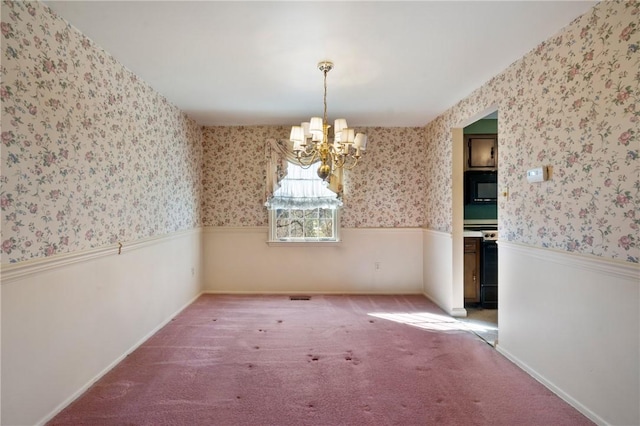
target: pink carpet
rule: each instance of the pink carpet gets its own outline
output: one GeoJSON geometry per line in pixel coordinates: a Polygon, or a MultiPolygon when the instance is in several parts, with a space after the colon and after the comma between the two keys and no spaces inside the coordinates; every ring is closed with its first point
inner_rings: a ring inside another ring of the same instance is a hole
{"type": "Polygon", "coordinates": [[[313,296],[310,301],[291,300],[286,296],[224,296],[204,295],[128,357],[49,423],[55,425],[581,425],[591,422],[501,355],[471,332],[455,330],[455,322],[422,296],[313,296]]]}

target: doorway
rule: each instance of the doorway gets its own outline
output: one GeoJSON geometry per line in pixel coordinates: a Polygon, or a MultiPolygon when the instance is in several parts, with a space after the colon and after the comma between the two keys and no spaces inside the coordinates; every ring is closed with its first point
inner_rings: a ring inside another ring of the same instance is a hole
{"type": "Polygon", "coordinates": [[[483,339],[494,345],[497,340],[498,324],[498,254],[496,242],[498,233],[497,182],[497,174],[499,169],[498,130],[498,112],[495,106],[466,120],[452,130],[453,138],[453,190],[452,194],[453,216],[452,230],[453,248],[454,287],[453,292],[455,303],[465,320],[483,325],[487,330],[488,335],[483,339]],[[492,190],[496,193],[492,200],[482,197],[474,199],[465,196],[465,192],[469,195],[466,176],[493,175],[494,183],[492,190]],[[479,164],[478,158],[486,158],[491,161],[479,164]],[[484,261],[488,265],[483,268],[484,261]],[[484,250],[485,246],[492,249],[484,250]],[[475,247],[477,252],[471,251],[475,247]]]}

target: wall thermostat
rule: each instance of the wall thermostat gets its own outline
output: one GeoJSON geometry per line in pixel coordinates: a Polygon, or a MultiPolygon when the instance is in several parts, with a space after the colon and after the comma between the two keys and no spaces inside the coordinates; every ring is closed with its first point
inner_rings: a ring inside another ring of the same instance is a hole
{"type": "Polygon", "coordinates": [[[548,180],[547,167],[544,166],[536,168],[530,169],[527,172],[527,179],[529,183],[540,182],[548,180]]]}

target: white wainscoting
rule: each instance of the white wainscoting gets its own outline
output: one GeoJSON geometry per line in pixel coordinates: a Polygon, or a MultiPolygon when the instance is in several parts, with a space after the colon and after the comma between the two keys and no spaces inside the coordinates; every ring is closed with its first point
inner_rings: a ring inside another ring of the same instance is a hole
{"type": "Polygon", "coordinates": [[[166,236],[125,244],[119,256],[117,245],[109,247],[2,266],[1,297],[2,425],[31,425],[45,422],[67,405],[131,351],[160,328],[201,293],[201,233],[199,228],[166,236]]]}
{"type": "Polygon", "coordinates": [[[499,241],[499,339],[498,350],[598,424],[627,425],[640,425],[640,297],[640,269],[638,265],[499,241]]]}
{"type": "Polygon", "coordinates": [[[422,228],[380,229],[342,229],[340,244],[315,243],[307,245],[275,246],[266,244],[268,229],[264,227],[208,227],[203,232],[205,291],[215,293],[267,293],[418,294],[422,293],[423,269],[422,228]]]}
{"type": "MultiPolygon", "coordinates": [[[[266,227],[208,228],[184,232],[124,245],[121,256],[117,246],[9,265],[2,265],[1,305],[2,343],[2,424],[39,424],[49,419],[199,295],[200,291],[219,293],[279,293],[424,294],[450,314],[460,314],[452,299],[452,234],[422,229],[343,229],[340,245],[268,246],[266,227]]],[[[543,249],[500,241],[499,351],[599,424],[640,424],[638,405],[640,381],[640,270],[637,265],[543,249]]]]}
{"type": "MultiPolygon", "coordinates": [[[[424,278],[424,289],[422,293],[450,315],[460,317],[467,316],[461,291],[454,292],[453,281],[454,277],[453,270],[453,242],[452,235],[449,233],[425,229],[423,232],[424,270],[423,274],[424,278]],[[454,294],[460,293],[460,300],[455,300],[454,294]]],[[[463,274],[458,274],[461,278],[463,274]]]]}

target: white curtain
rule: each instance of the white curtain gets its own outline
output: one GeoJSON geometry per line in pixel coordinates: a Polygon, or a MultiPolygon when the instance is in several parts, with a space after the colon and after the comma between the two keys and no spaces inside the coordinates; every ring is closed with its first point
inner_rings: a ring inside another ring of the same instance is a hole
{"type": "Polygon", "coordinates": [[[272,139],[268,139],[265,147],[266,167],[266,177],[265,200],[269,200],[280,186],[280,182],[286,175],[288,162],[292,160],[295,161],[295,157],[292,144],[288,141],[272,139]]]}
{"type": "MultiPolygon", "coordinates": [[[[265,153],[266,161],[266,182],[265,193],[266,205],[270,208],[275,192],[280,188],[282,180],[287,176],[288,170],[288,164],[292,163],[297,164],[297,160],[293,151],[293,146],[290,141],[284,140],[268,139],[266,145],[265,153]]],[[[328,185],[324,188],[333,192],[333,198],[337,200],[340,206],[343,192],[343,187],[342,182],[343,176],[342,169],[337,169],[331,174],[328,185]]],[[[308,169],[316,174],[317,165],[313,165],[308,169]]]]}
{"type": "Polygon", "coordinates": [[[271,198],[267,201],[266,206],[270,209],[287,209],[291,208],[300,209],[326,208],[330,209],[334,209],[342,206],[342,202],[333,191],[328,188],[327,183],[318,177],[317,170],[319,163],[316,163],[307,168],[292,163],[288,163],[287,173],[285,178],[280,181],[280,185],[271,198]]]}

